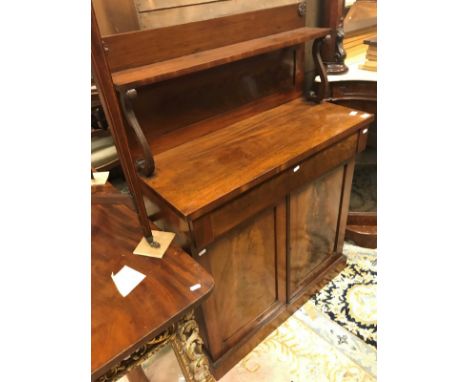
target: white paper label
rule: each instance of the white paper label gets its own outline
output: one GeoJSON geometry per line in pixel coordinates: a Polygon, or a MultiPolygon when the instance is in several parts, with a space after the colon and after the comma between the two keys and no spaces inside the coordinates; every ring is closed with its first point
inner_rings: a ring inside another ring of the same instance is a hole
{"type": "Polygon", "coordinates": [[[123,297],[125,297],[147,276],[125,265],[121,270],[114,275],[112,272],[111,277],[115,284],[118,290],[123,297]]]}

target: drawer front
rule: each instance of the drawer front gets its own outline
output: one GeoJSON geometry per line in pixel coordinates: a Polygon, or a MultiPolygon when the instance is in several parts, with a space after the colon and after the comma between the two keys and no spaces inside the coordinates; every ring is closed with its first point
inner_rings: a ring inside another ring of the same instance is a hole
{"type": "Polygon", "coordinates": [[[279,202],[284,196],[313,179],[318,177],[353,157],[356,153],[359,133],[358,132],[305,160],[292,166],[288,169],[245,193],[233,200],[194,221],[192,227],[196,247],[200,250],[214,240],[250,217],[262,210],[279,202]]]}

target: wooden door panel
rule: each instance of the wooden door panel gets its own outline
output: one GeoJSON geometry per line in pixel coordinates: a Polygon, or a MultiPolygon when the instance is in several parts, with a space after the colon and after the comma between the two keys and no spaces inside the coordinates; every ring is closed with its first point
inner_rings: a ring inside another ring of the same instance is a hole
{"type": "Polygon", "coordinates": [[[277,307],[278,297],[276,282],[275,209],[270,209],[260,214],[248,223],[235,229],[209,246],[205,255],[201,258],[201,262],[210,272],[215,280],[215,287],[212,294],[205,303],[203,307],[212,357],[216,359],[259,324],[261,317],[268,314],[270,310],[277,307]]]}
{"type": "Polygon", "coordinates": [[[318,266],[332,254],[335,249],[336,236],[339,213],[344,170],[342,166],[302,187],[290,195],[289,212],[289,288],[289,299],[302,285],[318,266]]]}

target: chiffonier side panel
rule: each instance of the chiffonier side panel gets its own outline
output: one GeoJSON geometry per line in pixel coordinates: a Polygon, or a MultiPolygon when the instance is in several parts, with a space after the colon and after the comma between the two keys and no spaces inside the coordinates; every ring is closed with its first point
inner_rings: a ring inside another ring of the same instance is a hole
{"type": "Polygon", "coordinates": [[[311,273],[334,253],[340,207],[344,169],[344,166],[340,166],[318,179],[313,181],[290,194],[289,209],[289,276],[290,284],[289,295],[294,294],[311,273]]]}
{"type": "Polygon", "coordinates": [[[203,306],[205,324],[209,327],[208,334],[209,348],[212,358],[216,360],[245,336],[250,334],[258,327],[262,316],[268,315],[271,310],[278,307],[278,297],[276,280],[275,209],[270,209],[263,212],[207,247],[207,251],[198,261],[211,273],[215,281],[215,287],[212,294],[203,306]]]}

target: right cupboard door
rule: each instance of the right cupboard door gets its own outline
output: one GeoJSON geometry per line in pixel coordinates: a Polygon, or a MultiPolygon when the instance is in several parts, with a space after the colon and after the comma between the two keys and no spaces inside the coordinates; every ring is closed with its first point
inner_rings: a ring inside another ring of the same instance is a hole
{"type": "MultiPolygon", "coordinates": [[[[342,208],[342,195],[344,191],[345,171],[346,166],[341,166],[312,181],[292,193],[289,198],[288,229],[288,300],[290,301],[302,288],[310,283],[336,251],[337,240],[340,218],[340,208],[342,208]]],[[[343,198],[349,197],[343,194],[343,198]]]]}

